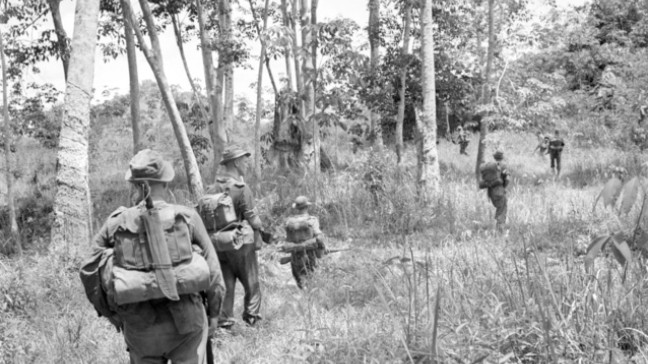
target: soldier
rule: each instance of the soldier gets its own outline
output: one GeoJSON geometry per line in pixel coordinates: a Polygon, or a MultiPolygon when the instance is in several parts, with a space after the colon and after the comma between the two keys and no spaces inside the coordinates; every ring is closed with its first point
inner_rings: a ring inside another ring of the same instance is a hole
{"type": "Polygon", "coordinates": [[[497,229],[501,231],[503,229],[506,222],[507,212],[507,203],[506,188],[509,183],[509,173],[504,164],[503,163],[504,155],[502,151],[498,151],[493,154],[495,163],[488,163],[481,167],[482,180],[480,183],[480,187],[487,188],[487,195],[496,209],[495,216],[497,229]]]}
{"type": "Polygon", "coordinates": [[[233,325],[233,310],[236,280],[240,281],[245,291],[243,319],[248,325],[253,326],[260,320],[261,294],[258,272],[257,250],[261,248],[262,241],[260,232],[262,225],[260,218],[255,211],[252,193],[249,187],[243,182],[243,178],[248,168],[248,158],[251,154],[238,146],[230,146],[223,152],[223,158],[220,163],[225,169],[216,176],[215,184],[208,189],[207,194],[213,194],[227,192],[231,197],[237,219],[241,222],[246,221],[253,231],[253,235],[245,239],[239,249],[228,251],[217,251],[226,287],[226,294],[219,322],[220,327],[227,328],[233,325]]]}
{"type": "Polygon", "coordinates": [[[543,138],[542,134],[537,135],[539,139],[539,143],[534,150],[534,154],[537,151],[540,156],[544,159],[544,155],[548,153],[548,149],[550,140],[549,136],[544,136],[543,138]]]}
{"type": "Polygon", "coordinates": [[[315,270],[317,263],[317,259],[322,257],[325,252],[324,236],[320,230],[318,217],[308,214],[308,208],[311,204],[305,196],[298,196],[295,200],[292,206],[295,214],[288,218],[285,225],[288,243],[279,248],[282,250],[291,253],[291,267],[293,276],[299,288],[303,288],[304,279],[315,270]]]}
{"type": "Polygon", "coordinates": [[[109,294],[114,310],[121,321],[131,363],[191,363],[206,363],[208,328],[216,329],[224,288],[220,266],[215,252],[201,219],[195,211],[184,206],[166,203],[165,198],[168,194],[167,186],[174,176],[174,169],[159,153],[146,149],[134,156],[124,178],[139,188],[141,203],[129,208],[122,207],[113,212],[94,239],[95,253],[109,253],[114,254],[108,275],[112,277],[121,273],[127,284],[120,284],[115,277],[112,283],[102,284],[109,294]],[[184,281],[175,278],[179,271],[169,269],[179,265],[200,260],[193,255],[198,254],[204,258],[208,271],[194,281],[198,286],[204,283],[209,319],[206,315],[201,293],[190,289],[183,292],[184,281]],[[157,286],[152,288],[150,280],[141,280],[139,286],[136,278],[148,275],[157,286]]]}
{"type": "Polygon", "coordinates": [[[457,130],[458,134],[458,142],[460,146],[460,154],[467,155],[466,149],[469,143],[466,132],[462,126],[459,126],[457,130]]]}
{"type": "Polygon", "coordinates": [[[558,177],[560,173],[561,167],[561,154],[565,145],[564,141],[560,138],[559,131],[555,129],[555,134],[553,139],[549,143],[549,152],[551,161],[550,165],[553,173],[558,177]]]}

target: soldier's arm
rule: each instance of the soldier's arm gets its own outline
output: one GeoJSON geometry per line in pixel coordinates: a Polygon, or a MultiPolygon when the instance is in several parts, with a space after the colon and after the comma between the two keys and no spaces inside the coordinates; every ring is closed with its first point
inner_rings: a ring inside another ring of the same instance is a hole
{"type": "Polygon", "coordinates": [[[249,187],[245,186],[243,189],[240,207],[244,217],[254,231],[262,229],[262,223],[259,217],[256,212],[253,198],[252,193],[249,187]]]}
{"type": "Polygon", "coordinates": [[[115,245],[111,240],[109,234],[108,221],[102,227],[98,233],[94,236],[92,240],[93,250],[93,254],[106,249],[111,248],[115,245]]]}
{"type": "Polygon", "coordinates": [[[317,247],[320,249],[326,249],[325,244],[325,237],[323,233],[320,228],[319,219],[316,217],[312,217],[312,225],[314,236],[315,239],[317,243],[317,247]]]}
{"type": "Polygon", "coordinates": [[[202,254],[208,265],[210,272],[210,287],[207,292],[208,309],[211,317],[214,318],[219,314],[225,291],[224,281],[222,276],[220,264],[215,250],[212,244],[208,234],[201,219],[197,213],[193,212],[191,215],[192,237],[192,244],[198,245],[202,250],[202,254]]]}

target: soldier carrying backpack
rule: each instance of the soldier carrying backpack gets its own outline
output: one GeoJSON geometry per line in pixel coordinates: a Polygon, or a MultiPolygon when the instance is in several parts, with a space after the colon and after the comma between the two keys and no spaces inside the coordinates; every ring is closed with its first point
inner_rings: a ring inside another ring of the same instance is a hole
{"type": "Polygon", "coordinates": [[[226,287],[226,294],[218,325],[223,328],[231,328],[234,324],[233,313],[236,280],[239,280],[245,290],[243,319],[248,325],[253,326],[261,319],[260,311],[261,303],[261,291],[258,274],[257,250],[261,248],[262,241],[261,234],[262,223],[254,208],[254,202],[251,190],[243,181],[243,177],[248,167],[248,159],[250,153],[237,146],[230,146],[223,152],[223,158],[220,163],[225,169],[216,176],[215,183],[208,188],[207,194],[199,201],[198,210],[208,230],[209,235],[218,255],[226,287]]]}
{"type": "Polygon", "coordinates": [[[309,274],[313,272],[317,266],[317,260],[323,256],[326,251],[324,240],[324,236],[320,230],[318,217],[308,214],[308,207],[311,205],[306,196],[298,196],[295,200],[292,206],[296,214],[287,219],[285,226],[288,243],[282,245],[278,250],[291,253],[291,268],[293,276],[299,288],[303,288],[304,279],[309,274]]]}
{"type": "Polygon", "coordinates": [[[200,217],[192,208],[167,203],[164,199],[168,196],[167,185],[174,177],[174,169],[159,153],[146,149],[134,156],[126,173],[126,180],[136,185],[142,198],[139,204],[129,208],[121,207],[113,212],[94,239],[95,251],[91,258],[81,267],[81,278],[87,295],[101,316],[106,316],[124,335],[132,363],[166,362],[177,363],[206,363],[207,354],[208,328],[216,329],[224,288],[224,284],[218,259],[200,217]],[[203,305],[203,295],[207,297],[208,318],[203,305]]]}
{"type": "Polygon", "coordinates": [[[496,209],[495,217],[497,230],[502,230],[506,222],[507,208],[507,203],[506,188],[509,182],[509,174],[505,166],[502,162],[504,158],[503,152],[497,150],[493,156],[495,161],[486,163],[480,167],[480,173],[481,179],[479,185],[481,189],[487,189],[488,196],[492,203],[496,209]]]}
{"type": "Polygon", "coordinates": [[[553,173],[558,177],[560,173],[561,169],[561,154],[565,145],[565,144],[562,138],[560,138],[559,131],[556,129],[554,137],[549,143],[549,152],[551,161],[550,164],[553,173]]]}

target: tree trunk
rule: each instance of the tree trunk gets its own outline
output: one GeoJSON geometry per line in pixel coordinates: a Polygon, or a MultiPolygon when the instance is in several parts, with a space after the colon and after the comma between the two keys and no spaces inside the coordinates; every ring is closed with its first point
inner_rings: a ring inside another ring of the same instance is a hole
{"type": "Polygon", "coordinates": [[[210,42],[207,36],[207,31],[205,26],[206,18],[202,4],[202,0],[196,0],[197,16],[199,28],[199,32],[205,77],[206,89],[210,106],[212,120],[209,124],[210,137],[212,142],[213,158],[213,172],[216,172],[222,157],[222,153],[227,140],[221,118],[222,104],[219,100],[216,91],[214,71],[214,64],[210,42]]]}
{"type": "Polygon", "coordinates": [[[183,65],[186,75],[195,98],[206,124],[209,123],[209,117],[207,113],[207,110],[195,85],[189,68],[184,50],[181,28],[176,14],[170,15],[177,44],[183,65]]]}
{"type": "MultiPolygon", "coordinates": [[[[311,67],[312,61],[310,57],[304,56],[301,61],[303,84],[303,97],[305,109],[304,110],[305,120],[311,118],[314,112],[313,105],[314,92],[312,80],[313,76],[311,67]]],[[[300,20],[303,52],[306,53],[309,49],[312,37],[311,36],[310,5],[309,0],[301,0],[300,13],[300,20]]]]}
{"type": "Polygon", "coordinates": [[[140,106],[139,102],[140,98],[139,81],[137,65],[136,49],[131,18],[124,9],[126,8],[125,4],[125,0],[121,0],[124,23],[124,28],[126,44],[126,48],[129,70],[130,99],[131,119],[133,142],[133,155],[143,149],[144,149],[140,139],[140,106]]]}
{"type": "Polygon", "coordinates": [[[78,247],[89,243],[92,233],[91,216],[91,204],[88,180],[88,135],[90,120],[90,104],[94,77],[95,55],[99,9],[99,2],[88,0],[76,0],[74,34],[71,42],[70,71],[67,80],[64,109],[57,158],[57,176],[56,181],[57,189],[53,210],[54,219],[52,224],[50,248],[54,251],[75,255],[78,247]]]}
{"type": "Polygon", "coordinates": [[[436,141],[437,137],[436,108],[435,74],[434,45],[432,13],[432,0],[424,0],[421,12],[422,52],[422,68],[421,72],[422,80],[423,106],[419,127],[420,136],[419,145],[418,172],[418,179],[419,195],[426,201],[439,192],[439,182],[440,176],[438,156],[436,141]]]}
{"type": "MultiPolygon", "coordinates": [[[[233,122],[234,118],[233,114],[234,108],[234,69],[230,57],[227,57],[224,64],[223,71],[224,94],[223,113],[224,123],[228,136],[233,127],[233,122]]],[[[223,16],[221,26],[225,33],[227,40],[231,41],[233,40],[232,33],[232,13],[230,0],[223,0],[222,2],[223,6],[222,11],[223,16]]]]}
{"type": "Polygon", "coordinates": [[[4,44],[2,31],[0,29],[0,57],[2,69],[3,90],[3,108],[4,130],[5,134],[4,139],[5,165],[6,171],[5,171],[7,191],[6,201],[9,211],[9,222],[10,232],[14,245],[15,253],[22,257],[22,244],[16,218],[16,212],[14,202],[11,160],[11,150],[10,146],[12,141],[12,132],[9,114],[7,71],[6,73],[7,66],[4,51],[4,44]]]}
{"type": "MultiPolygon", "coordinates": [[[[295,75],[297,91],[300,101],[304,91],[304,84],[301,70],[300,69],[300,63],[299,59],[300,49],[299,40],[300,28],[299,21],[297,21],[299,14],[299,0],[292,0],[292,4],[293,34],[294,34],[293,41],[293,46],[292,53],[294,60],[295,71],[295,75]]],[[[299,112],[303,120],[305,117],[305,109],[302,100],[299,103],[299,112]]]]}
{"type": "MultiPolygon", "coordinates": [[[[290,91],[294,91],[296,87],[294,83],[293,74],[293,66],[291,63],[291,55],[290,48],[287,44],[284,47],[284,57],[286,68],[286,73],[288,81],[288,88],[290,91]]],[[[290,22],[288,17],[286,0],[281,0],[282,21],[285,28],[288,29],[290,28],[290,22]]]]}
{"type": "MultiPolygon", "coordinates": [[[[146,45],[143,35],[138,27],[134,27],[135,32],[145,56],[155,77],[176,136],[185,168],[189,190],[195,202],[203,195],[203,188],[202,181],[196,160],[183,123],[165,74],[159,41],[156,28],[150,8],[147,0],[139,0],[140,5],[147,28],[151,43],[151,49],[146,45]]],[[[129,2],[127,6],[134,24],[136,23],[129,2]]]]}
{"type": "MultiPolygon", "coordinates": [[[[228,55],[226,54],[227,50],[225,50],[221,47],[218,54],[218,65],[216,71],[215,91],[216,107],[218,114],[219,126],[222,130],[225,141],[227,142],[227,127],[225,121],[224,107],[225,77],[226,69],[228,65],[228,55]]],[[[226,14],[229,8],[229,0],[220,0],[219,3],[218,16],[218,20],[220,28],[218,42],[222,45],[223,43],[228,44],[229,40],[229,33],[223,26],[226,22],[226,14]]]]}
{"type": "MultiPolygon", "coordinates": [[[[380,0],[369,0],[369,21],[368,28],[370,48],[370,62],[371,72],[374,77],[377,75],[379,60],[380,23],[380,0]]],[[[372,110],[370,110],[370,137],[373,144],[379,148],[381,148],[383,144],[382,128],[380,115],[372,110]]]]}
{"type": "MultiPolygon", "coordinates": [[[[490,102],[491,87],[490,84],[490,78],[492,70],[492,66],[495,42],[494,40],[493,19],[493,0],[488,0],[488,51],[484,81],[484,85],[482,89],[481,102],[484,106],[490,102]]],[[[481,181],[480,168],[484,162],[485,146],[485,142],[488,131],[488,123],[486,115],[480,119],[480,134],[478,146],[476,166],[475,172],[477,184],[481,181]]]]}
{"type": "MultiPolygon", "coordinates": [[[[266,60],[266,44],[262,37],[262,33],[257,25],[257,30],[260,42],[261,42],[261,52],[259,60],[259,67],[257,85],[256,116],[255,114],[255,134],[254,144],[255,148],[254,167],[256,180],[259,181],[261,174],[261,159],[260,136],[260,126],[262,111],[262,92],[263,70],[263,66],[266,60]]],[[[265,0],[263,19],[263,31],[265,32],[267,28],[267,24],[269,0],[265,0]]],[[[250,7],[252,12],[255,24],[257,24],[257,19],[252,0],[249,0],[250,7]]]]}
{"type": "MultiPolygon", "coordinates": [[[[311,7],[311,58],[312,66],[311,71],[312,75],[311,84],[312,86],[311,109],[314,114],[316,113],[317,85],[317,50],[318,48],[317,35],[314,30],[317,24],[317,16],[318,0],[312,0],[311,7]]],[[[319,182],[319,177],[318,175],[321,168],[321,144],[318,118],[312,117],[313,133],[313,151],[314,167],[315,181],[319,182]]],[[[319,188],[316,188],[315,202],[318,203],[319,193],[319,188]]]]}
{"type": "Polygon", "coordinates": [[[411,0],[405,0],[404,19],[403,44],[401,54],[401,66],[400,81],[401,83],[399,93],[400,98],[398,108],[397,121],[395,134],[396,144],[397,163],[400,164],[402,161],[403,147],[403,126],[405,110],[405,98],[407,75],[407,69],[406,58],[409,48],[411,12],[411,0]]]}
{"type": "Polygon", "coordinates": [[[57,34],[57,45],[63,65],[65,78],[67,81],[68,74],[70,54],[69,55],[68,40],[67,34],[64,28],[62,19],[60,11],[60,0],[48,0],[48,3],[52,17],[56,34],[57,34]]]}

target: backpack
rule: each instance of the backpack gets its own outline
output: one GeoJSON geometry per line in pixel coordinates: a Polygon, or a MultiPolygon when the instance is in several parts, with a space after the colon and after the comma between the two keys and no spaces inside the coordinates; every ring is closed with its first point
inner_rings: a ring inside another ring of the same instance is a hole
{"type": "Polygon", "coordinates": [[[286,223],[286,227],[287,241],[294,243],[301,243],[314,237],[314,233],[313,228],[309,221],[303,218],[290,218],[286,223]]]}
{"type": "Polygon", "coordinates": [[[136,208],[131,208],[112,215],[109,221],[109,234],[114,243],[113,254],[107,259],[99,273],[101,278],[101,289],[105,292],[108,305],[112,311],[118,311],[121,305],[165,298],[176,300],[182,295],[197,293],[210,289],[210,274],[209,267],[199,248],[192,244],[189,226],[191,212],[174,209],[171,214],[164,214],[164,220],[155,215],[147,221],[153,226],[145,227],[143,212],[136,208]],[[170,265],[157,260],[163,260],[155,255],[154,250],[167,250],[170,265]],[[160,273],[163,269],[173,279],[161,281],[160,273]],[[151,248],[151,244],[156,244],[156,249],[151,248]],[[174,292],[169,296],[169,289],[174,292]]]}
{"type": "Polygon", "coordinates": [[[558,153],[562,152],[564,145],[564,143],[562,139],[554,139],[549,142],[549,145],[554,148],[550,149],[552,152],[553,153],[558,153]]]}
{"type": "Polygon", "coordinates": [[[486,188],[490,188],[498,186],[503,185],[503,181],[501,175],[501,169],[498,163],[494,162],[488,162],[480,167],[481,180],[479,186],[482,189],[486,188]]]}
{"type": "Polygon", "coordinates": [[[112,266],[113,249],[95,251],[93,255],[82,264],[80,271],[80,277],[86,296],[95,309],[98,315],[108,318],[111,323],[120,331],[123,325],[119,317],[114,310],[109,294],[103,283],[103,279],[107,266],[112,266]]]}
{"type": "Polygon", "coordinates": [[[219,193],[217,194],[205,195],[198,201],[198,211],[208,232],[210,232],[224,229],[229,225],[238,221],[235,211],[232,199],[227,193],[219,193]]]}

